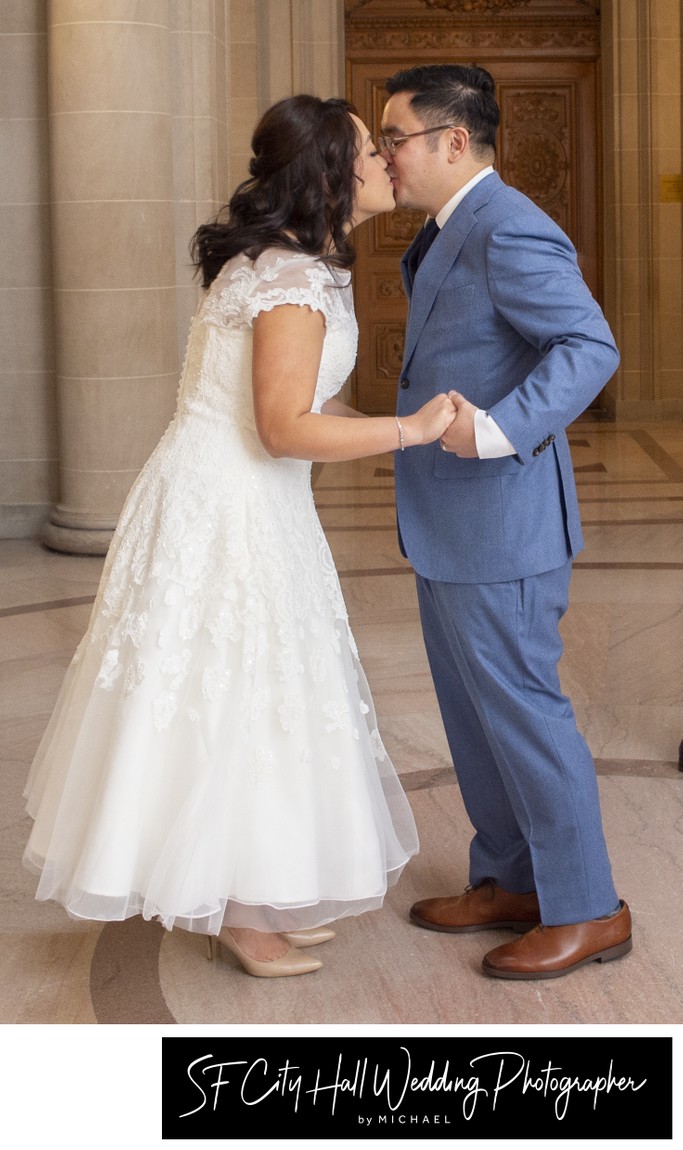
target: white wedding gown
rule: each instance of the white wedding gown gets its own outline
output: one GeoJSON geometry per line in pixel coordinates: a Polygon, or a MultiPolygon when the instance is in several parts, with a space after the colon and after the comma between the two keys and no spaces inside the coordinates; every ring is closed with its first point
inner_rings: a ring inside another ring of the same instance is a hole
{"type": "Polygon", "coordinates": [[[254,263],[242,254],[226,264],[208,291],[192,324],[175,418],[130,491],[108,555],[87,633],[74,657],[27,782],[27,810],[35,821],[24,861],[41,872],[36,898],[57,900],[76,918],[118,921],[135,914],[191,930],[215,934],[223,924],[277,931],[310,926],[377,907],[418,845],[413,815],[378,733],[372,700],[358,658],[332,556],[315,511],[308,462],[269,457],[256,433],[251,386],[252,324],[257,313],[287,302],[323,311],[327,328],[313,411],[338,392],[354,365],[357,339],[349,272],[333,272],[314,258],[270,248],[254,263]]]}

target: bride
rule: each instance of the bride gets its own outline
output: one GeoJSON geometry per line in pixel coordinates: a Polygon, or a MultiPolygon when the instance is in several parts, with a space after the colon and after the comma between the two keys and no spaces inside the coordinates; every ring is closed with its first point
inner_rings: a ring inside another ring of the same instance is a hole
{"type": "Polygon", "coordinates": [[[220,940],[250,974],[266,977],[309,973],[322,965],[307,949],[334,936],[329,922],[378,907],[418,845],[413,815],[378,733],[372,700],[357,654],[333,560],[315,510],[310,483],[311,461],[345,461],[395,450],[414,450],[439,438],[455,416],[451,401],[441,394],[407,418],[364,417],[335,398],[354,365],[357,337],[350,282],[352,228],[394,205],[392,185],[367,130],[345,102],[300,95],[281,101],[265,113],[252,138],[251,178],[237,188],[226,213],[198,230],[192,248],[206,291],[191,328],[175,417],[129,493],[108,555],[87,632],[74,657],[27,781],[27,810],[35,820],[24,862],[41,873],[36,898],[58,900],[74,918],[109,922],[139,914],[220,940]]]}

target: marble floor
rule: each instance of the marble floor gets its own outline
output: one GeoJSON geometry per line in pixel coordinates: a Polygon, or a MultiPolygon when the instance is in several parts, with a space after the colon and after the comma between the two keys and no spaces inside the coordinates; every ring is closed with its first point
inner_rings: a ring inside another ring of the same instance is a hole
{"type": "Polygon", "coordinates": [[[324,948],[324,968],[310,978],[267,981],[247,977],[229,955],[212,964],[205,960],[202,938],[134,919],[122,925],[75,924],[57,906],[33,902],[34,880],[19,862],[29,827],[21,796],[29,764],[50,713],[64,670],[86,625],[103,561],[51,553],[34,540],[0,540],[0,728],[3,837],[0,846],[0,1021],[6,1024],[150,1024],[163,1027],[301,1024],[324,1026],[601,1026],[648,1027],[676,1034],[683,1021],[683,938],[682,883],[683,775],[677,767],[683,728],[683,429],[679,424],[616,424],[587,415],[570,429],[587,546],[575,565],[570,609],[563,623],[565,650],[561,673],[596,761],[606,830],[619,892],[629,901],[634,917],[634,951],[625,961],[585,967],[570,977],[551,982],[507,983],[483,978],[479,966],[484,951],[508,938],[503,932],[453,936],[421,931],[408,923],[407,908],[417,898],[465,887],[469,827],[454,780],[422,646],[413,579],[395,541],[392,457],[314,468],[315,498],[338,566],[354,631],[374,696],[383,736],[410,797],[422,847],[381,911],[340,922],[336,940],[324,948]]]}

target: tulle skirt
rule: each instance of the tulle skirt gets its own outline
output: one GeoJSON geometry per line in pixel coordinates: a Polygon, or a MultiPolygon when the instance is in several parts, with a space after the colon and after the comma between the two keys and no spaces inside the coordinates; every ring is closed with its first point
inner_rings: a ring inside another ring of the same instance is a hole
{"type": "Polygon", "coordinates": [[[35,821],[24,862],[41,873],[36,897],[57,900],[76,918],[111,922],[138,914],[197,932],[216,933],[223,924],[279,931],[315,925],[376,908],[419,844],[411,809],[378,732],[373,703],[347,621],[336,573],[312,501],[305,464],[272,460],[280,504],[296,512],[264,515],[264,490],[205,484],[200,514],[190,514],[186,499],[178,498],[172,442],[132,490],[107,561],[88,631],[74,656],[28,779],[27,810],[35,821]]]}

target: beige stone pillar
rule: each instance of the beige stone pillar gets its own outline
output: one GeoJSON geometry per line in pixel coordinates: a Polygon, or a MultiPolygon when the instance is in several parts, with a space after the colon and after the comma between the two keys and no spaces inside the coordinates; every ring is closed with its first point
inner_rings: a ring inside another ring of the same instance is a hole
{"type": "Polygon", "coordinates": [[[57,492],[57,454],[54,376],[49,208],[45,11],[41,0],[22,0],[21,4],[0,3],[0,505],[0,539],[38,534],[57,492]]]}
{"type": "Polygon", "coordinates": [[[683,416],[683,256],[681,222],[683,208],[675,190],[683,169],[681,17],[681,0],[606,0],[602,7],[605,128],[605,231],[606,309],[621,351],[621,367],[605,393],[610,412],[624,419],[659,419],[683,416]]]}
{"type": "Polygon", "coordinates": [[[178,364],[171,116],[169,112],[169,0],[50,0],[48,7],[48,50],[51,196],[60,462],[60,496],[46,529],[45,540],[53,549],[88,554],[104,554],[128,488],[172,415],[177,384],[178,364]]]}

